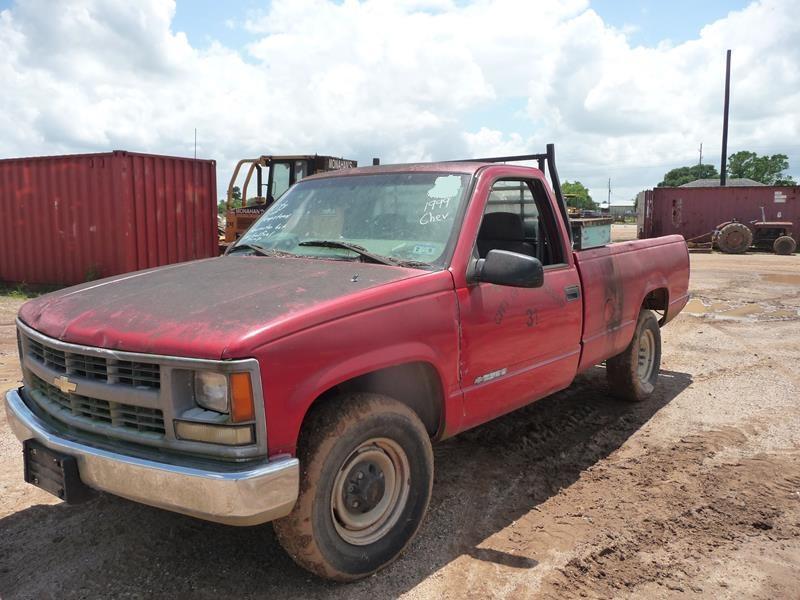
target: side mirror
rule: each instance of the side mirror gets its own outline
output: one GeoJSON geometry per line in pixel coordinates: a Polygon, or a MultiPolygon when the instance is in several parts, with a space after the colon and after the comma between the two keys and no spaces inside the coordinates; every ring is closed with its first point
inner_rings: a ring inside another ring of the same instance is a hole
{"type": "Polygon", "coordinates": [[[529,288],[541,287],[544,282],[543,264],[537,258],[522,254],[503,250],[490,250],[485,259],[478,260],[473,272],[472,280],[507,286],[529,288]]]}

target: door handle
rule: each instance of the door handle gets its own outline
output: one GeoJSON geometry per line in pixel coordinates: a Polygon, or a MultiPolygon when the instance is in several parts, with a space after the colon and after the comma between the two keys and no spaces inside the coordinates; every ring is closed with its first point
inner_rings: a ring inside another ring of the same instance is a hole
{"type": "Polygon", "coordinates": [[[569,302],[577,300],[580,298],[580,287],[577,285],[571,285],[564,288],[567,301],[569,302]]]}

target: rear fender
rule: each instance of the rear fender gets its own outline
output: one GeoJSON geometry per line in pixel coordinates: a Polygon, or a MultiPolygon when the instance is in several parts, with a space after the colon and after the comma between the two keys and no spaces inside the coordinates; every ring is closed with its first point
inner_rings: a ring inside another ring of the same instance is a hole
{"type": "Polygon", "coordinates": [[[715,231],[719,231],[720,230],[724,227],[734,222],[735,221],[727,221],[719,224],[715,227],[715,231]]]}

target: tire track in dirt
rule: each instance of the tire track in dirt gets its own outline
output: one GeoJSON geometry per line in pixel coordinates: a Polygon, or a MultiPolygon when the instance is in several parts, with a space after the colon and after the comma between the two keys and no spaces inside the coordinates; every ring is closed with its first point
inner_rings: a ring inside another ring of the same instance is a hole
{"type": "Polygon", "coordinates": [[[800,546],[800,453],[794,452],[779,457],[763,455],[722,463],[714,460],[717,454],[733,446],[742,446],[749,437],[736,428],[724,428],[682,437],[674,446],[652,451],[642,458],[592,471],[584,484],[603,482],[604,488],[610,491],[609,504],[625,500],[630,491],[613,471],[624,467],[644,503],[626,503],[626,515],[607,515],[610,525],[603,534],[584,543],[569,562],[550,577],[543,588],[553,597],[615,597],[653,584],[666,590],[713,595],[713,591],[700,588],[693,581],[701,570],[697,563],[736,548],[749,538],[762,538],[773,542],[790,541],[800,546]]]}

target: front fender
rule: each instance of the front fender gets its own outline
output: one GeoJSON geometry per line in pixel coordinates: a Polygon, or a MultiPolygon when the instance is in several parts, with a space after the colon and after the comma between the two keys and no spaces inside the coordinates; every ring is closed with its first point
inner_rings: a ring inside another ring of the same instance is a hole
{"type": "Polygon", "coordinates": [[[303,420],[314,401],[327,391],[348,380],[383,368],[414,362],[429,363],[439,376],[443,395],[443,412],[446,430],[452,430],[461,416],[461,393],[458,378],[458,318],[453,291],[448,290],[365,311],[302,331],[269,344],[259,351],[267,422],[267,441],[270,455],[294,454],[303,420]]]}

